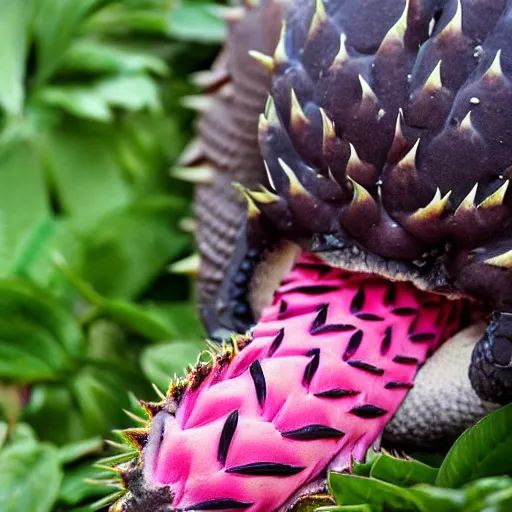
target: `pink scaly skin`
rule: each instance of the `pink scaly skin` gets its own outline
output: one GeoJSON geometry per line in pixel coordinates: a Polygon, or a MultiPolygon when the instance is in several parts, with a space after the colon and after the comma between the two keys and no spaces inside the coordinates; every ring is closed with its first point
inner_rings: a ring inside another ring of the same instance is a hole
{"type": "Polygon", "coordinates": [[[151,486],[169,486],[174,496],[173,505],[177,510],[247,510],[251,512],[275,511],[298,489],[318,476],[328,467],[339,471],[350,467],[352,459],[362,460],[368,448],[376,441],[412,386],[419,365],[445,340],[459,329],[461,304],[420,290],[409,283],[393,283],[372,275],[350,273],[328,267],[312,256],[303,254],[275,294],[273,304],[265,310],[254,331],[252,342],[219,371],[214,368],[196,390],[187,389],[174,417],[164,412],[155,418],[144,454],[146,483],[151,486]]]}

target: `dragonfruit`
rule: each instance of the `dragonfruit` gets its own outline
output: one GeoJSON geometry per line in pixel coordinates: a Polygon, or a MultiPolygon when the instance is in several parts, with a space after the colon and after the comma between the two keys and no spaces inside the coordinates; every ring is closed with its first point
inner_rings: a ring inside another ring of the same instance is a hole
{"type": "MultiPolygon", "coordinates": [[[[124,432],[140,451],[134,460],[116,468],[127,492],[111,507],[112,512],[156,512],[213,510],[263,512],[287,510],[304,494],[323,486],[326,471],[350,470],[353,460],[362,460],[370,446],[377,445],[384,429],[395,420],[398,407],[413,394],[415,372],[425,372],[431,354],[463,327],[495,311],[469,362],[464,357],[444,367],[441,379],[449,385],[451,373],[460,373],[452,402],[445,400],[440,407],[452,431],[484,414],[482,399],[503,403],[512,399],[512,295],[511,204],[512,114],[512,3],[507,0],[294,0],[261,0],[261,6],[250,0],[245,7],[228,11],[229,41],[210,75],[201,77],[210,97],[200,122],[200,138],[187,151],[181,164],[210,170],[214,180],[197,188],[196,204],[199,221],[198,243],[201,255],[199,300],[203,318],[212,335],[225,341],[210,343],[209,363],[202,357],[183,381],[173,381],[162,403],[144,405],[152,418],[146,427],[124,432]],[[229,183],[234,180],[249,204],[245,209],[229,183]]],[[[418,432],[423,438],[436,428],[431,417],[418,432]]],[[[416,424],[408,418],[408,436],[416,424]]]]}
{"type": "Polygon", "coordinates": [[[126,432],[143,449],[141,460],[124,471],[130,491],[111,511],[166,510],[188,511],[213,510],[263,512],[277,510],[301,487],[317,478],[328,468],[339,472],[349,468],[353,459],[362,461],[368,448],[375,443],[409,390],[419,366],[436,347],[459,329],[462,303],[417,290],[411,283],[393,283],[372,274],[352,273],[330,267],[311,255],[303,254],[297,261],[249,337],[240,340],[207,363],[200,363],[190,372],[185,383],[173,385],[163,403],[149,407],[154,415],[150,428],[126,432]],[[147,508],[151,493],[158,495],[158,508],[147,508]],[[133,473],[137,473],[138,485],[133,484],[133,473]]]}

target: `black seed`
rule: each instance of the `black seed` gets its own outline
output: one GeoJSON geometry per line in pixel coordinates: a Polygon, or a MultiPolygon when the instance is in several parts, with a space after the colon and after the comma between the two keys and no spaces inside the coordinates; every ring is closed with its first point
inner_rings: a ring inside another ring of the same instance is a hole
{"type": "Polygon", "coordinates": [[[416,315],[416,316],[412,322],[408,330],[408,334],[410,335],[416,330],[418,321],[419,321],[419,315],[416,315]]]}
{"type": "Polygon", "coordinates": [[[381,317],[380,316],[368,313],[360,313],[356,315],[358,317],[357,318],[368,321],[381,321],[385,320],[381,317]]]}
{"type": "Polygon", "coordinates": [[[417,314],[418,310],[414,308],[409,308],[403,307],[405,308],[396,308],[392,310],[392,313],[399,316],[408,316],[417,314]]]}
{"type": "Polygon", "coordinates": [[[219,499],[211,500],[198,503],[181,510],[185,512],[188,511],[215,511],[219,510],[242,509],[246,509],[251,507],[255,503],[251,503],[243,502],[239,501],[228,498],[223,498],[219,499]]]}
{"type": "Polygon", "coordinates": [[[387,412],[386,410],[376,406],[369,404],[367,404],[362,406],[356,407],[350,410],[350,413],[362,418],[368,419],[375,418],[385,415],[387,412]]]}
{"type": "Polygon", "coordinates": [[[233,473],[246,475],[263,476],[292,476],[297,474],[304,470],[306,467],[294,466],[271,462],[256,462],[240,466],[229,468],[225,470],[228,473],[233,473]]]}
{"type": "Polygon", "coordinates": [[[437,301],[429,300],[422,303],[422,307],[426,309],[432,309],[438,307],[439,307],[439,303],[437,301]]]}
{"type": "Polygon", "coordinates": [[[313,358],[308,364],[305,369],[303,377],[303,385],[309,385],[312,379],[318,368],[319,364],[320,353],[320,349],[316,348],[311,350],[305,355],[309,356],[313,356],[313,358]]]}
{"type": "Polygon", "coordinates": [[[404,356],[400,355],[397,355],[393,360],[393,362],[400,364],[411,365],[415,365],[419,364],[419,360],[413,357],[404,356]]]}
{"type": "Polygon", "coordinates": [[[312,323],[310,329],[310,333],[313,332],[325,324],[327,318],[328,308],[328,304],[323,304],[317,309],[318,313],[316,317],[312,323]]]}
{"type": "Polygon", "coordinates": [[[317,397],[332,398],[338,398],[349,397],[359,395],[360,391],[353,390],[349,390],[338,388],[333,389],[313,394],[317,397]]]}
{"type": "Polygon", "coordinates": [[[371,364],[360,361],[349,361],[346,363],[353,367],[376,375],[383,375],[384,373],[384,369],[371,365],[371,364]]]}
{"type": "Polygon", "coordinates": [[[314,335],[332,332],[342,332],[354,330],[357,328],[353,325],[347,324],[331,324],[329,325],[325,325],[311,331],[310,334],[314,335]]]}
{"type": "Polygon", "coordinates": [[[283,315],[287,310],[288,306],[288,304],[285,300],[281,300],[279,308],[279,316],[283,315]]]}
{"type": "Polygon", "coordinates": [[[257,397],[259,404],[263,406],[266,396],[266,383],[262,368],[260,362],[257,360],[251,364],[250,369],[250,373],[254,383],[257,397]]]}
{"type": "Polygon", "coordinates": [[[363,338],[363,330],[359,330],[353,334],[350,339],[346,349],[342,357],[343,360],[346,361],[352,357],[356,352],[360,345],[363,338]]]}
{"type": "Polygon", "coordinates": [[[318,271],[319,275],[323,276],[328,273],[332,270],[332,267],[325,265],[319,264],[303,263],[299,263],[295,266],[298,268],[301,268],[314,271],[318,271]]]}
{"type": "Polygon", "coordinates": [[[417,334],[414,334],[409,337],[410,341],[415,342],[420,342],[429,341],[435,339],[436,335],[435,333],[421,333],[417,334]]]}
{"type": "Polygon", "coordinates": [[[392,382],[388,382],[385,386],[385,389],[412,389],[414,385],[411,383],[395,381],[390,381],[392,382]]]}
{"type": "Polygon", "coordinates": [[[222,431],[220,438],[218,449],[218,453],[217,457],[219,462],[223,465],[225,464],[229,448],[233,437],[237,427],[238,419],[238,410],[234,410],[228,417],[225,422],[222,431]]]}
{"type": "Polygon", "coordinates": [[[279,347],[281,344],[284,338],[284,328],[281,328],[279,332],[269,348],[267,356],[272,358],[272,356],[279,347]]]}
{"type": "Polygon", "coordinates": [[[384,300],[385,305],[387,306],[394,305],[396,301],[396,285],[392,284],[386,293],[384,300]]]}
{"type": "Polygon", "coordinates": [[[355,314],[362,310],[364,306],[365,300],[365,295],[364,290],[362,286],[360,286],[358,291],[356,295],[354,297],[351,303],[350,309],[352,314],[355,314]]]}
{"type": "Polygon", "coordinates": [[[283,437],[292,439],[301,440],[335,439],[339,439],[345,435],[345,433],[339,430],[327,426],[316,424],[312,424],[296,430],[280,433],[283,437]]]}
{"type": "Polygon", "coordinates": [[[388,353],[391,344],[392,334],[392,326],[390,326],[386,329],[384,337],[381,344],[381,354],[384,355],[388,353]]]}
{"type": "Polygon", "coordinates": [[[310,286],[304,286],[295,288],[289,291],[290,293],[294,292],[298,293],[302,293],[312,295],[322,294],[338,290],[340,288],[336,286],[322,285],[314,285],[310,286]]]}

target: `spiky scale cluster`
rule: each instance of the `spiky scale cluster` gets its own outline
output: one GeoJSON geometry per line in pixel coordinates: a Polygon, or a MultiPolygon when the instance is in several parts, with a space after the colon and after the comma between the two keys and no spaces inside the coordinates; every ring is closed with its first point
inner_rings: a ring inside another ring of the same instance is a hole
{"type": "MultiPolygon", "coordinates": [[[[255,206],[291,238],[327,232],[344,241],[356,240],[363,249],[384,257],[412,261],[433,250],[439,250],[456,286],[487,300],[497,291],[487,285],[505,269],[512,269],[510,219],[512,199],[509,189],[512,147],[512,4],[503,0],[447,0],[439,3],[422,0],[375,0],[368,2],[298,0],[294,2],[281,34],[279,59],[258,57],[274,74],[274,86],[259,125],[260,143],[276,198],[264,201],[252,195],[255,206]],[[476,267],[483,279],[474,280],[476,267]],[[450,241],[450,251],[445,252],[445,243],[450,241]]],[[[503,285],[498,302],[510,302],[512,298],[503,285]]]]}
{"type": "Polygon", "coordinates": [[[315,258],[303,256],[275,294],[274,302],[264,313],[252,336],[219,355],[212,362],[198,365],[169,395],[152,421],[148,439],[147,430],[127,433],[143,449],[139,462],[122,472],[130,493],[111,510],[118,512],[140,512],[137,504],[167,493],[154,510],[248,510],[252,512],[268,512],[276,510],[301,486],[315,479],[329,466],[336,471],[349,467],[353,458],[361,460],[369,446],[375,442],[411,387],[418,367],[433,350],[459,327],[460,304],[416,289],[409,283],[393,283],[372,275],[348,273],[325,265],[315,258]]]}

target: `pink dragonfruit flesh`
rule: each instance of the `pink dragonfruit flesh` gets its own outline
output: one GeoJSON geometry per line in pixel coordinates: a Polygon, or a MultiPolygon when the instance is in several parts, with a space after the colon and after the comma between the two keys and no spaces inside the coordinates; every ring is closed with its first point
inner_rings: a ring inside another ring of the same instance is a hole
{"type": "Polygon", "coordinates": [[[353,460],[363,460],[369,447],[374,444],[410,389],[418,368],[439,345],[460,328],[461,303],[418,289],[408,282],[391,282],[378,276],[333,269],[311,255],[302,255],[274,295],[273,304],[266,309],[252,333],[214,356],[209,363],[199,363],[182,383],[171,385],[165,400],[150,407],[153,417],[148,428],[127,433],[141,448],[140,458],[120,471],[129,491],[110,509],[114,512],[164,511],[245,510],[252,512],[276,511],[299,489],[329,470],[338,471],[349,469],[353,460]],[[135,467],[138,477],[132,478],[135,467]]]}

